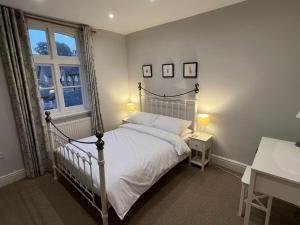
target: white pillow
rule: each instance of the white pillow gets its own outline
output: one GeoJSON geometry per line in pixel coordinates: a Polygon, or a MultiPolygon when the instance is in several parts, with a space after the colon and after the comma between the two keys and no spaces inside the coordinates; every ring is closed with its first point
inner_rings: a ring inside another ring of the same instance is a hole
{"type": "Polygon", "coordinates": [[[173,133],[177,135],[181,135],[183,131],[187,129],[191,124],[193,122],[189,121],[180,119],[166,116],[159,115],[156,119],[152,125],[154,127],[163,130],[173,133]]]}
{"type": "Polygon", "coordinates": [[[130,116],[127,120],[128,122],[138,124],[149,126],[152,126],[153,122],[155,121],[158,116],[158,115],[150,113],[142,112],[138,112],[130,116]]]}
{"type": "Polygon", "coordinates": [[[194,132],[190,129],[186,129],[181,133],[181,137],[184,137],[188,135],[193,133],[194,132]]]}

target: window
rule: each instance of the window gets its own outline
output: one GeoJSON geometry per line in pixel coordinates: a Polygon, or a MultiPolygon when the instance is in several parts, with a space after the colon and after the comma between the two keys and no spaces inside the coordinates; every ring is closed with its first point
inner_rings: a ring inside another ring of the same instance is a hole
{"type": "Polygon", "coordinates": [[[53,71],[52,66],[44,65],[36,65],[35,68],[38,82],[42,104],[44,106],[44,110],[49,110],[58,108],[57,107],[56,98],[56,94],[54,86],[53,75],[53,71]]]}
{"type": "Polygon", "coordinates": [[[82,98],[80,80],[79,71],[79,67],[77,66],[60,66],[60,72],[61,76],[60,81],[63,87],[63,93],[64,97],[65,107],[68,107],[82,104],[82,98]]]}
{"type": "Polygon", "coordinates": [[[49,46],[47,38],[46,31],[44,30],[29,29],[30,42],[33,55],[49,55],[49,46]]]}
{"type": "Polygon", "coordinates": [[[62,114],[66,114],[70,112],[83,110],[86,111],[85,86],[84,88],[85,81],[80,59],[78,52],[78,34],[76,29],[68,28],[45,23],[39,23],[36,21],[30,21],[29,26],[29,37],[35,65],[36,77],[38,82],[42,106],[43,106],[44,110],[51,110],[55,113],[62,114]]]}
{"type": "Polygon", "coordinates": [[[74,37],[68,35],[57,33],[55,33],[55,39],[57,51],[58,56],[76,56],[77,54],[76,45],[76,41],[74,37]]]}

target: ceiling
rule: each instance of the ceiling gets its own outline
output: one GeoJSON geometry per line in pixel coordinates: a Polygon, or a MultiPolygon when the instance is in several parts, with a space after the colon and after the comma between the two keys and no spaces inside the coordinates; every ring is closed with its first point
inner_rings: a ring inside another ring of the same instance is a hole
{"type": "Polygon", "coordinates": [[[127,34],[144,29],[191,16],[244,1],[245,0],[0,0],[0,4],[18,8],[30,13],[79,23],[88,24],[95,28],[107,30],[123,34],[127,34]],[[114,19],[109,18],[109,14],[114,14],[114,19]]]}

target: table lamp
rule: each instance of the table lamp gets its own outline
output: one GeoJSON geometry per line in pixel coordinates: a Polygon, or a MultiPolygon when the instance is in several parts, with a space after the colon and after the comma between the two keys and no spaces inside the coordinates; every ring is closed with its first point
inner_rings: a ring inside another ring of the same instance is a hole
{"type": "Polygon", "coordinates": [[[135,112],[136,110],[136,105],[134,103],[130,102],[126,104],[127,110],[129,112],[135,112]]]}
{"type": "Polygon", "coordinates": [[[200,129],[202,126],[202,128],[206,127],[209,123],[209,115],[207,114],[201,113],[197,115],[197,119],[198,123],[200,125],[200,129]]]}
{"type": "MultiPolygon", "coordinates": [[[[300,110],[296,116],[296,118],[300,119],[300,110]]],[[[300,147],[300,142],[299,140],[296,144],[297,147],[300,147]]]]}

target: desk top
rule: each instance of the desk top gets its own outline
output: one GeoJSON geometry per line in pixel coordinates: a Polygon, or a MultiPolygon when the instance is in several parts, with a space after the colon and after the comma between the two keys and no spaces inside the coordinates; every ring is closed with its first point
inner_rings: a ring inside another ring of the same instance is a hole
{"type": "Polygon", "coordinates": [[[259,147],[252,166],[252,169],[256,170],[256,171],[270,175],[299,184],[300,184],[300,148],[296,146],[294,142],[290,142],[281,140],[264,137],[262,137],[259,147]]]}

